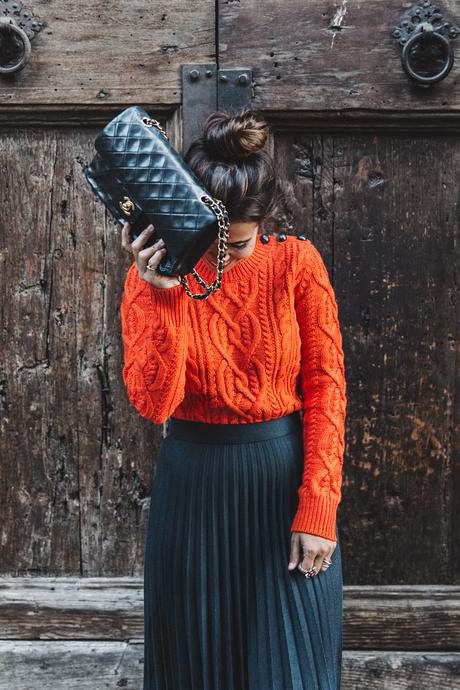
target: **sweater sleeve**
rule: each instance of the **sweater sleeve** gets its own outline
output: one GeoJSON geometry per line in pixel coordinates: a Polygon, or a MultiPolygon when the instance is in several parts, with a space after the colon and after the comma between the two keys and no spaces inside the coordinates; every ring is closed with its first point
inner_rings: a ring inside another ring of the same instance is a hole
{"type": "Polygon", "coordinates": [[[122,375],[129,399],[132,404],[142,416],[157,424],[164,422],[169,417],[184,398],[187,348],[187,302],[188,298],[182,285],[166,288],[157,288],[141,278],[135,261],[127,271],[120,309],[122,336],[124,351],[124,361],[122,375]]]}
{"type": "Polygon", "coordinates": [[[295,305],[301,340],[301,388],[303,403],[304,466],[301,485],[298,490],[299,501],[297,510],[291,525],[291,531],[302,531],[336,541],[336,511],[341,498],[346,406],[346,385],[341,331],[339,325],[337,305],[326,267],[319,252],[310,241],[306,239],[299,248],[295,294],[295,305]]]}

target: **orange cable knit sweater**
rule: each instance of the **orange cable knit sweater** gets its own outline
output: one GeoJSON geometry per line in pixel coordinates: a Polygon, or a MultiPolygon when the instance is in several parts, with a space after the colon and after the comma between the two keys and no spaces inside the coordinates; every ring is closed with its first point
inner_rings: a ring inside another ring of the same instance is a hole
{"type": "MultiPolygon", "coordinates": [[[[258,237],[253,253],[223,273],[221,287],[204,300],[192,300],[180,285],[169,288],[158,288],[141,279],[135,263],[128,269],[120,311],[124,349],[123,377],[129,400],[142,416],[158,424],[170,417],[215,423],[244,423],[281,417],[297,410],[303,410],[304,468],[297,509],[290,531],[303,531],[336,541],[336,511],[341,498],[346,392],[343,349],[335,295],[320,253],[311,242],[288,235],[283,243],[272,235],[265,245],[258,237]]],[[[215,274],[200,258],[195,268],[208,284],[214,280],[215,274]]],[[[196,281],[188,276],[192,291],[198,291],[196,281]]]]}

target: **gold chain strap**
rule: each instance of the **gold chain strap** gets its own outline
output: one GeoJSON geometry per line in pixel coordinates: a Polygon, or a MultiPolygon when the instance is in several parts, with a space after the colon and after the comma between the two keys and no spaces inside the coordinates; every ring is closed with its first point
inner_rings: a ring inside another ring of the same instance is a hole
{"type": "Polygon", "coordinates": [[[216,279],[209,285],[201,278],[194,268],[190,272],[201,286],[205,288],[206,291],[202,293],[192,293],[187,283],[185,276],[179,276],[179,279],[189,297],[196,299],[205,299],[214,291],[220,287],[223,273],[223,262],[227,246],[229,234],[229,227],[230,223],[226,209],[222,201],[202,194],[201,200],[209,206],[216,213],[218,224],[218,242],[217,271],[216,279]]]}
{"type": "Polygon", "coordinates": [[[151,118],[146,117],[142,117],[141,120],[146,126],[154,126],[161,131],[164,136],[168,139],[166,132],[161,125],[158,120],[151,118]]]}
{"type": "MultiPolygon", "coordinates": [[[[198,274],[194,268],[190,272],[201,286],[205,288],[205,292],[201,293],[192,293],[187,283],[185,276],[178,276],[180,281],[189,297],[196,299],[205,299],[214,291],[220,287],[223,273],[223,261],[227,246],[229,234],[229,221],[226,209],[222,201],[210,197],[202,194],[201,200],[210,207],[216,213],[218,224],[218,245],[217,268],[217,275],[215,280],[209,286],[198,274]]],[[[152,118],[142,117],[141,120],[147,126],[154,126],[160,130],[168,140],[167,134],[158,121],[152,118]]]]}

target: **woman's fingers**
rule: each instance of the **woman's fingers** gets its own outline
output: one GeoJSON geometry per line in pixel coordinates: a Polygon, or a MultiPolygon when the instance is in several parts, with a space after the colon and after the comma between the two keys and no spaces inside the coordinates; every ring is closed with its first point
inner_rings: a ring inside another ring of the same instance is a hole
{"type": "Polygon", "coordinates": [[[336,547],[336,543],[325,538],[303,532],[293,532],[291,538],[291,553],[289,569],[298,568],[304,575],[307,571],[313,576],[325,571],[331,562],[332,554],[336,547]]]}
{"type": "Polygon", "coordinates": [[[315,548],[307,544],[303,549],[303,555],[298,567],[303,572],[309,571],[314,566],[315,560],[317,556],[317,552],[315,548]]]}
{"type": "Polygon", "coordinates": [[[129,222],[127,222],[122,226],[121,237],[121,243],[122,249],[131,253],[130,240],[130,238],[131,226],[129,222]]]}
{"type": "Polygon", "coordinates": [[[313,564],[314,569],[315,567],[316,573],[322,572],[320,571],[323,569],[324,561],[328,557],[326,552],[321,552],[316,554],[313,564]]]}
{"type": "Polygon", "coordinates": [[[161,237],[154,244],[141,249],[155,230],[154,226],[151,224],[145,228],[133,242],[130,242],[131,225],[128,221],[122,225],[121,239],[122,248],[128,251],[134,255],[135,261],[140,277],[144,280],[150,283],[155,287],[167,288],[179,286],[181,282],[180,278],[175,276],[164,276],[159,273],[157,269],[162,259],[167,253],[165,242],[161,237]]]}
{"type": "Polygon", "coordinates": [[[148,225],[131,244],[132,251],[136,257],[138,253],[147,240],[155,231],[153,225],[148,225]]]}
{"type": "Polygon", "coordinates": [[[323,559],[321,566],[321,569],[323,572],[327,570],[332,564],[332,555],[334,552],[337,545],[336,543],[333,543],[328,552],[323,559]]]}
{"type": "Polygon", "coordinates": [[[298,533],[294,532],[291,535],[291,539],[290,558],[288,568],[290,570],[294,569],[297,565],[299,560],[300,552],[300,538],[298,533]]]}
{"type": "Polygon", "coordinates": [[[166,251],[165,244],[163,239],[159,239],[153,245],[138,252],[137,257],[137,265],[143,274],[147,269],[147,263],[152,268],[156,269],[166,251]]]}
{"type": "Polygon", "coordinates": [[[151,224],[145,228],[133,242],[130,241],[131,225],[128,221],[122,227],[122,231],[121,235],[122,239],[121,244],[122,244],[122,248],[131,253],[136,257],[144,244],[147,240],[155,231],[155,227],[151,224]]]}

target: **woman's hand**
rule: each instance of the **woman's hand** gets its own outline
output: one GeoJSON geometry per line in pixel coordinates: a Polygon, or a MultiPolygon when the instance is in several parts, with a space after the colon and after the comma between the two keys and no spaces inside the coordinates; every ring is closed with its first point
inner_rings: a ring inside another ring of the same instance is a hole
{"type": "Polygon", "coordinates": [[[304,532],[293,531],[291,534],[291,540],[290,561],[287,569],[292,570],[296,567],[303,573],[304,573],[315,567],[316,572],[311,574],[313,576],[321,572],[321,568],[324,572],[329,566],[326,561],[331,561],[333,553],[337,545],[336,542],[331,540],[304,532]]]}
{"type": "Polygon", "coordinates": [[[166,252],[163,239],[159,240],[151,246],[144,249],[142,247],[155,231],[153,225],[147,226],[133,242],[129,242],[131,227],[129,221],[123,225],[121,234],[122,240],[121,244],[123,249],[133,254],[141,278],[150,283],[155,287],[162,288],[167,288],[174,287],[181,284],[179,278],[172,276],[162,276],[156,269],[161,260],[166,252]],[[147,268],[147,263],[152,269],[156,270],[151,270],[147,268]]]}

